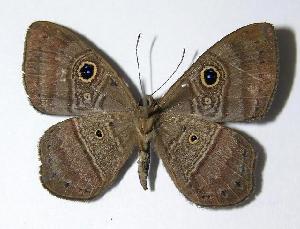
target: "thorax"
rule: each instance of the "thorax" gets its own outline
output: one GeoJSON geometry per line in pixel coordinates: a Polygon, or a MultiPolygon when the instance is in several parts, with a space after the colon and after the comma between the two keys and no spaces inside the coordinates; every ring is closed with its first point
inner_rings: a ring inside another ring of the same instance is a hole
{"type": "Polygon", "coordinates": [[[150,140],[158,114],[158,107],[156,102],[153,98],[152,96],[146,96],[146,98],[140,104],[140,105],[138,109],[137,122],[137,128],[139,133],[143,140],[147,142],[150,140]]]}

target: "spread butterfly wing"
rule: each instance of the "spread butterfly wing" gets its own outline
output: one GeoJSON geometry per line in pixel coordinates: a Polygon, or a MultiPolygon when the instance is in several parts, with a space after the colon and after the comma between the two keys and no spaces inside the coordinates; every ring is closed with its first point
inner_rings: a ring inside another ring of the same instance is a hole
{"type": "Polygon", "coordinates": [[[186,115],[172,114],[168,113],[161,116],[160,121],[156,127],[156,135],[154,141],[154,146],[156,151],[162,160],[168,172],[176,186],[184,195],[188,199],[194,203],[203,206],[207,206],[218,207],[232,205],[240,202],[249,196],[253,187],[253,178],[255,154],[251,146],[244,137],[232,130],[215,123],[204,121],[194,115],[186,115]]]}
{"type": "Polygon", "coordinates": [[[66,120],[53,126],[47,130],[41,139],[39,147],[41,166],[40,173],[43,186],[55,195],[63,198],[83,200],[92,198],[103,192],[114,181],[123,165],[131,155],[133,148],[136,144],[136,140],[135,131],[131,121],[131,115],[122,112],[113,114],[103,113],[96,115],[83,116],[66,120]]]}
{"type": "Polygon", "coordinates": [[[246,26],[226,36],[209,49],[201,56],[198,59],[170,89],[160,101],[160,105],[163,110],[170,110],[175,112],[196,114],[204,119],[218,122],[231,121],[239,121],[260,119],[265,115],[271,103],[276,88],[278,75],[278,53],[275,32],[273,26],[267,23],[260,23],[246,26]]]}
{"type": "Polygon", "coordinates": [[[96,110],[115,111],[126,111],[135,109],[136,105],[135,101],[127,86],[124,81],[107,61],[104,56],[97,51],[84,39],[72,31],[62,26],[53,23],[40,21],[32,24],[27,33],[25,45],[23,69],[24,73],[24,82],[27,93],[32,104],[35,108],[43,113],[61,115],[77,115],[96,110]]]}

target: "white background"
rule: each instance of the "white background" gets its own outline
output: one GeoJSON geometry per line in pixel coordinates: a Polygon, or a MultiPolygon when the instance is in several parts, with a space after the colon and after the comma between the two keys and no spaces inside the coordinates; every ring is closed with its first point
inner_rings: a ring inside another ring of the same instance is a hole
{"type": "Polygon", "coordinates": [[[300,228],[300,136],[299,132],[300,114],[300,93],[299,66],[296,62],[296,57],[300,55],[296,48],[300,41],[300,4],[299,0],[291,1],[218,1],[212,0],[178,1],[173,0],[129,1],[121,0],[99,1],[48,1],[42,0],[32,1],[0,0],[0,108],[0,228],[31,228],[173,228],[252,228],[300,228]],[[35,20],[48,20],[68,26],[86,36],[111,57],[138,86],[137,69],[135,59],[135,44],[138,33],[143,33],[139,49],[142,74],[146,81],[148,94],[151,90],[150,78],[150,46],[156,36],[156,40],[152,52],[153,89],[157,88],[176,67],[182,54],[182,49],[186,47],[186,55],[183,63],[171,82],[164,87],[161,93],[165,92],[188,67],[192,63],[194,55],[199,55],[224,36],[242,26],[255,22],[267,21],[274,24],[278,30],[281,64],[279,88],[271,110],[263,122],[257,123],[231,125],[250,136],[258,154],[257,186],[256,197],[240,207],[218,210],[197,207],[186,200],[176,189],[161,162],[158,162],[154,191],[143,191],[138,180],[136,163],[132,162],[119,182],[101,198],[88,203],[63,200],[49,194],[41,185],[39,179],[39,162],[37,148],[38,141],[45,130],[66,117],[54,117],[37,113],[29,104],[22,83],[22,71],[23,45],[27,27],[35,20]]]}

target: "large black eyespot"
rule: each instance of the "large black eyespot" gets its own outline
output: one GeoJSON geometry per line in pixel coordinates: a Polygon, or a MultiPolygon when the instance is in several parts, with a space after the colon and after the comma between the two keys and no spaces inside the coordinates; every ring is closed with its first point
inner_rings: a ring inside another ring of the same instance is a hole
{"type": "Polygon", "coordinates": [[[192,133],[189,137],[189,142],[192,144],[196,144],[194,143],[198,142],[199,139],[197,135],[193,134],[192,133]]]}
{"type": "Polygon", "coordinates": [[[216,84],[216,82],[218,78],[217,73],[213,70],[215,69],[210,68],[208,70],[207,68],[204,72],[204,79],[206,83],[206,84],[211,85],[213,85],[215,82],[216,84]]]}
{"type": "Polygon", "coordinates": [[[85,82],[91,82],[92,80],[95,76],[96,75],[97,69],[96,65],[94,63],[87,61],[83,61],[85,62],[82,62],[78,69],[78,74],[80,79],[85,82]]]}
{"type": "Polygon", "coordinates": [[[91,78],[94,72],[94,66],[86,63],[81,67],[80,72],[82,78],[87,79],[91,78]]]}
{"type": "Polygon", "coordinates": [[[201,72],[200,79],[201,77],[202,84],[203,84],[207,87],[212,87],[218,84],[219,80],[220,74],[216,68],[211,66],[206,66],[201,72]]]}

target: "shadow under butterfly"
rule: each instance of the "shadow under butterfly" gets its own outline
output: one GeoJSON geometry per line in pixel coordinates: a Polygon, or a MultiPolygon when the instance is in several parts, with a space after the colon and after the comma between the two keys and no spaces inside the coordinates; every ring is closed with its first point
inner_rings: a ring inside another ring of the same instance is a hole
{"type": "Polygon", "coordinates": [[[57,115],[72,115],[77,117],[68,119],[49,128],[42,137],[39,144],[40,159],[42,163],[40,170],[42,185],[55,195],[67,199],[86,200],[94,198],[111,186],[121,170],[136,148],[138,152],[138,172],[142,187],[147,190],[147,179],[150,161],[150,141],[176,186],[185,197],[197,205],[215,207],[222,207],[239,203],[247,198],[253,192],[254,178],[255,151],[249,142],[239,133],[220,124],[226,122],[259,120],[264,117],[270,106],[276,89],[278,78],[278,51],[276,37],[273,25],[266,23],[252,24],[239,29],[223,38],[203,54],[197,60],[169,90],[162,98],[156,100],[150,95],[143,98],[143,104],[139,105],[134,98],[123,78],[102,54],[80,36],[67,28],[50,22],[40,21],[32,24],[27,32],[23,65],[25,89],[34,108],[43,113],[57,115]]]}

